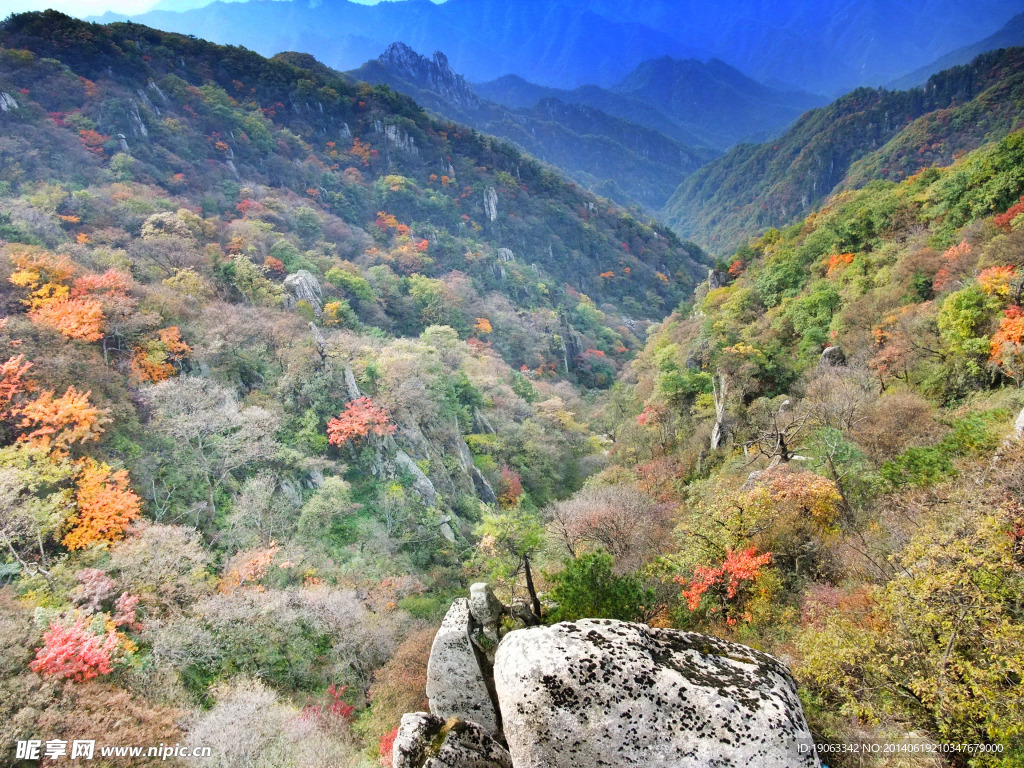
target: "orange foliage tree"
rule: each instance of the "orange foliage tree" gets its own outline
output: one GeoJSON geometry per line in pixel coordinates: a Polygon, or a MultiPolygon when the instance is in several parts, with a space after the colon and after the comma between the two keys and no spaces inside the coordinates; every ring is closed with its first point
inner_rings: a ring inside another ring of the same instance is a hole
{"type": "Polygon", "coordinates": [[[145,382],[158,382],[168,379],[176,373],[184,359],[191,355],[192,349],[181,337],[180,329],[176,326],[160,329],[157,333],[158,338],[134,347],[131,367],[133,375],[139,380],[145,382]]]}
{"type": "Polygon", "coordinates": [[[25,361],[25,356],[21,354],[10,358],[0,365],[0,419],[6,419],[13,415],[14,410],[12,405],[17,397],[29,391],[32,386],[24,377],[33,364],[25,361]]]}
{"type": "Polygon", "coordinates": [[[984,270],[977,277],[978,284],[984,293],[1004,299],[1010,297],[1011,287],[1016,277],[1015,267],[1011,265],[989,267],[984,270]]]}
{"type": "Polygon", "coordinates": [[[338,417],[331,419],[327,426],[328,441],[331,445],[340,446],[354,440],[358,440],[371,434],[382,436],[393,434],[397,427],[391,423],[389,414],[384,408],[374,405],[370,398],[364,396],[347,403],[344,410],[338,417]]]}
{"type": "MultiPolygon", "coordinates": [[[[271,541],[269,546],[240,552],[233,557],[224,573],[219,586],[219,591],[224,594],[230,594],[243,585],[257,582],[266,575],[273,559],[279,550],[279,546],[275,541],[271,541]]],[[[262,587],[257,586],[258,590],[262,591],[262,587]]]]}
{"type": "Polygon", "coordinates": [[[83,341],[98,341],[103,337],[104,317],[101,304],[97,301],[90,299],[77,299],[61,298],[44,302],[29,311],[29,317],[33,322],[53,328],[68,338],[83,341]]]}
{"type": "Polygon", "coordinates": [[[1006,310],[997,330],[990,339],[990,362],[997,366],[1004,374],[1018,382],[1018,386],[1024,379],[1024,310],[1019,306],[1014,305],[1006,310]]]}
{"type": "Polygon", "coordinates": [[[10,283],[29,290],[29,297],[23,301],[29,308],[28,315],[33,322],[53,328],[68,338],[85,341],[97,341],[103,337],[105,324],[104,303],[126,298],[130,283],[130,277],[113,269],[101,275],[90,274],[77,278],[72,289],[67,284],[73,273],[73,266],[67,257],[42,251],[19,251],[9,256],[15,268],[9,278],[10,283]]]}
{"type": "Polygon", "coordinates": [[[35,399],[18,408],[17,414],[22,417],[18,425],[24,432],[18,439],[58,451],[65,451],[72,443],[98,439],[103,430],[102,425],[107,421],[102,410],[90,403],[90,392],[79,393],[74,387],[69,387],[62,397],[55,397],[53,391],[45,390],[35,399]]]}
{"type": "Polygon", "coordinates": [[[63,544],[69,549],[73,550],[104,542],[111,543],[123,537],[130,523],[138,518],[141,510],[141,498],[130,489],[127,470],[114,471],[107,465],[85,458],[77,484],[77,513],[71,520],[72,529],[63,540],[63,544]]]}

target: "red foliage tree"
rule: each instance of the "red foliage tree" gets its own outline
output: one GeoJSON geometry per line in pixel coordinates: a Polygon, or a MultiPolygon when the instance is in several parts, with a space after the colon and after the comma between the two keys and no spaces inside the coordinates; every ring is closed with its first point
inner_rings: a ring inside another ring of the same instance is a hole
{"type": "Polygon", "coordinates": [[[386,768],[390,767],[393,763],[393,747],[398,734],[398,727],[395,728],[382,736],[379,742],[379,756],[380,765],[386,768]]]}
{"type": "Polygon", "coordinates": [[[501,468],[499,483],[499,490],[498,497],[499,505],[503,508],[509,508],[514,507],[522,496],[524,492],[520,474],[506,466],[501,468]]]}
{"type": "Polygon", "coordinates": [[[363,396],[346,404],[345,409],[338,417],[331,419],[327,426],[328,441],[331,445],[340,446],[354,440],[358,440],[371,434],[382,436],[393,434],[397,427],[391,423],[389,414],[384,408],[374,405],[370,398],[363,396]]]}
{"type": "Polygon", "coordinates": [[[43,636],[44,644],[42,648],[37,649],[36,657],[30,664],[30,669],[41,675],[82,682],[112,671],[111,657],[118,643],[118,637],[112,630],[104,638],[90,631],[86,617],[79,617],[70,627],[53,622],[43,636]]]}
{"type": "Polygon", "coordinates": [[[742,551],[729,551],[723,563],[716,567],[696,566],[692,579],[688,580],[680,576],[676,577],[675,582],[688,585],[682,590],[682,595],[686,599],[689,610],[694,611],[699,607],[703,595],[716,585],[726,584],[726,599],[732,599],[737,596],[743,582],[752,582],[760,576],[761,568],[771,560],[771,553],[757,554],[754,546],[742,551]]]}
{"type": "Polygon", "coordinates": [[[993,221],[995,225],[1001,229],[1010,230],[1012,221],[1019,215],[1024,213],[1024,196],[1022,196],[1019,202],[1015,204],[1002,214],[995,216],[993,221]]]}

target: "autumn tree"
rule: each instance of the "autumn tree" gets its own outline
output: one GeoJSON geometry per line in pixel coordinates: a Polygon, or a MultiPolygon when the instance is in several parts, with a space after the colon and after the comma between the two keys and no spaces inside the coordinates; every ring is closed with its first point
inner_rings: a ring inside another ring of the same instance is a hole
{"type": "Polygon", "coordinates": [[[989,361],[1008,377],[1014,380],[1019,388],[1024,382],[1024,313],[1020,306],[1014,305],[1006,310],[997,330],[991,337],[989,352],[989,361]]]}
{"type": "Polygon", "coordinates": [[[192,348],[181,338],[180,331],[177,325],[157,330],[157,338],[142,343],[134,348],[132,360],[132,372],[139,381],[156,383],[169,378],[177,373],[186,358],[192,354],[192,348]]]}
{"type": "Polygon", "coordinates": [[[50,390],[43,391],[35,398],[19,408],[16,414],[21,417],[18,426],[21,431],[19,440],[54,451],[63,452],[74,443],[97,440],[103,431],[103,425],[109,421],[104,411],[90,403],[91,392],[79,392],[73,387],[69,387],[63,396],[57,397],[50,390]]]}
{"type": "Polygon", "coordinates": [[[88,619],[83,616],[78,618],[69,627],[56,622],[51,623],[43,638],[44,644],[37,652],[35,659],[30,664],[31,669],[41,675],[81,682],[112,672],[112,656],[118,645],[119,638],[113,630],[101,636],[90,629],[88,619]]]}
{"type": "Polygon", "coordinates": [[[638,569],[662,551],[672,524],[669,505],[657,503],[636,488],[625,484],[610,485],[589,485],[567,500],[557,502],[547,511],[551,521],[548,526],[549,536],[572,558],[580,557],[589,551],[604,550],[613,557],[618,574],[638,569]]]}
{"type": "MultiPolygon", "coordinates": [[[[696,611],[707,594],[713,590],[718,604],[714,612],[721,610],[726,617],[727,623],[735,623],[735,617],[728,615],[730,603],[740,597],[743,590],[748,589],[761,575],[762,568],[771,561],[771,553],[758,553],[756,547],[750,547],[743,550],[731,550],[727,552],[724,560],[717,566],[696,566],[692,577],[675,576],[676,583],[685,585],[682,594],[690,611],[696,611]]],[[[749,621],[749,614],[745,614],[744,618],[749,621]]]]}
{"type": "Polygon", "coordinates": [[[114,471],[106,464],[85,458],[78,478],[76,495],[77,511],[70,521],[72,528],[62,541],[68,549],[75,550],[99,543],[111,543],[123,537],[128,527],[140,514],[141,500],[130,487],[127,470],[114,471]]]}
{"type": "Polygon", "coordinates": [[[49,581],[53,546],[64,528],[67,519],[74,509],[71,481],[74,476],[74,466],[67,458],[50,455],[46,449],[37,445],[19,444],[0,449],[0,540],[8,554],[29,574],[40,574],[49,581]]]}
{"type": "Polygon", "coordinates": [[[353,441],[358,441],[370,435],[383,436],[394,434],[397,428],[391,421],[388,412],[383,408],[375,405],[369,397],[363,396],[349,402],[339,416],[331,419],[327,426],[328,442],[332,445],[341,446],[353,441]]]}

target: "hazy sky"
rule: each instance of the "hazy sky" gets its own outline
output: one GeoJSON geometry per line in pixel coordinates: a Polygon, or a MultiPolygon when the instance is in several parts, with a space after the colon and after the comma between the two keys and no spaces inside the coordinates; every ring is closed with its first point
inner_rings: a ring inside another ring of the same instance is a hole
{"type": "MultiPolygon", "coordinates": [[[[183,10],[207,5],[213,0],[0,0],[0,19],[5,17],[10,13],[14,13],[51,8],[59,10],[74,16],[83,17],[100,15],[108,11],[124,14],[135,14],[144,12],[159,5],[161,9],[172,10],[183,10]]],[[[374,4],[382,0],[351,0],[362,4],[374,4]]],[[[321,0],[321,2],[330,2],[330,0],[321,0]]],[[[434,0],[435,3],[443,0],[434,0]]]]}

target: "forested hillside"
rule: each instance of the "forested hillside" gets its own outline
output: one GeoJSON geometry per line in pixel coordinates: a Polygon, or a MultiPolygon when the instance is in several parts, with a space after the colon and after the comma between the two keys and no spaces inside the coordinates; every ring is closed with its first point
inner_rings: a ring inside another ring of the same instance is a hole
{"type": "Polygon", "coordinates": [[[675,229],[722,255],[765,228],[790,224],[818,207],[831,193],[845,187],[858,187],[873,179],[903,179],[926,167],[948,164],[961,154],[1020,127],[1024,118],[1024,49],[1012,48],[983,54],[970,64],[935,74],[925,86],[905,91],[859,89],[822,108],[808,112],[779,138],[761,145],[741,145],[689,176],[666,206],[663,219],[675,229]]]}
{"type": "MultiPolygon", "coordinates": [[[[785,230],[771,229],[737,250],[699,291],[692,310],[674,313],[654,334],[614,391],[612,405],[622,417],[614,434],[615,469],[607,469],[568,504],[637,487],[673,510],[671,543],[654,534],[639,557],[632,540],[614,538],[617,574],[646,583],[665,605],[664,621],[749,643],[786,659],[797,678],[811,725],[822,742],[941,743],[964,741],[1002,745],[1003,755],[946,754],[934,765],[1016,766],[1023,755],[1024,612],[1019,599],[1024,582],[1024,418],[1017,418],[1024,403],[1024,310],[1024,130],[966,155],[948,168],[925,170],[901,182],[877,181],[833,197],[825,207],[785,230]]],[[[578,511],[565,542],[578,557],[580,541],[605,541],[606,528],[578,511]]],[[[898,758],[832,754],[828,765],[906,765],[898,758]]]]}
{"type": "Polygon", "coordinates": [[[587,427],[593,408],[582,392],[610,387],[617,370],[643,345],[644,329],[687,297],[707,267],[700,249],[579,189],[495,139],[427,117],[408,97],[341,78],[304,57],[267,58],[125,23],[102,28],[49,12],[11,17],[0,28],[0,295],[4,305],[0,469],[4,648],[0,699],[4,745],[39,733],[82,734],[103,722],[110,742],[155,744],[188,738],[230,753],[255,734],[265,765],[355,765],[421,696],[402,681],[414,671],[447,594],[461,585],[480,521],[489,509],[535,509],[571,493],[602,461],[603,442],[587,427]]]}

